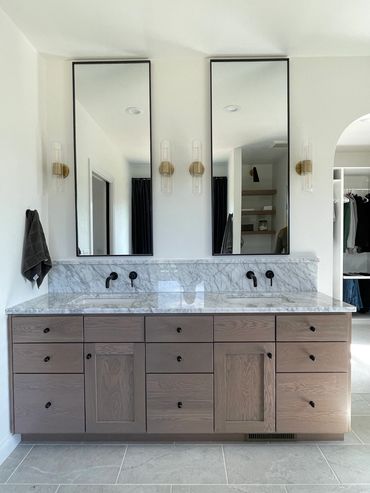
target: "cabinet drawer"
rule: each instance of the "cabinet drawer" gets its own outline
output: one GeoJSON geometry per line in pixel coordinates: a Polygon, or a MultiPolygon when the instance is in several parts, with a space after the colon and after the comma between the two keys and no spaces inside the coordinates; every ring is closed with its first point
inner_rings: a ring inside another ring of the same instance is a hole
{"type": "Polygon", "coordinates": [[[277,432],[300,433],[343,433],[349,431],[348,375],[344,373],[307,373],[303,374],[295,373],[277,374],[277,432]]]}
{"type": "Polygon", "coordinates": [[[277,372],[347,372],[349,367],[349,347],[347,343],[343,342],[303,342],[293,343],[290,342],[286,343],[277,343],[277,372]]]}
{"type": "Polygon", "coordinates": [[[277,316],[277,341],[284,341],[345,341],[349,341],[350,321],[350,314],[336,315],[317,315],[307,314],[305,315],[295,315],[277,316]]]}
{"type": "Polygon", "coordinates": [[[34,344],[13,344],[13,373],[83,373],[83,345],[70,343],[66,344],[62,343],[44,344],[34,344]]]}
{"type": "Polygon", "coordinates": [[[55,342],[82,342],[83,338],[83,318],[79,316],[35,316],[31,317],[17,316],[12,318],[13,340],[14,343],[42,342],[42,343],[55,342]]]}
{"type": "Polygon", "coordinates": [[[85,431],[84,414],[84,390],[83,375],[35,375],[15,374],[14,379],[14,416],[16,433],[76,433],[85,431]]]}
{"type": "Polygon", "coordinates": [[[146,345],[146,368],[148,373],[213,373],[213,344],[209,343],[153,343],[146,345]]]}
{"type": "Polygon", "coordinates": [[[144,317],[140,316],[127,316],[124,315],[120,316],[84,316],[85,342],[144,342],[144,317]]]}
{"type": "Polygon", "coordinates": [[[175,432],[182,433],[213,432],[213,376],[205,374],[201,375],[189,375],[185,374],[173,375],[159,375],[153,374],[147,376],[147,431],[153,433],[166,433],[175,432]]]}
{"type": "Polygon", "coordinates": [[[190,316],[155,316],[146,318],[146,340],[149,342],[213,342],[213,317],[209,316],[190,316]]]}
{"type": "Polygon", "coordinates": [[[214,316],[214,339],[218,342],[229,342],[270,341],[275,341],[275,317],[268,315],[227,315],[225,316],[214,316]]]}

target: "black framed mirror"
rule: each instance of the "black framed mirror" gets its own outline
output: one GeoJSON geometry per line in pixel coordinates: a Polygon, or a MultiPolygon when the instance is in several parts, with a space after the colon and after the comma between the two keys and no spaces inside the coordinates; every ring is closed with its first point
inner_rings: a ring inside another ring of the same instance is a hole
{"type": "Polygon", "coordinates": [[[73,62],[73,96],[76,217],[76,248],[78,256],[137,255],[153,255],[152,192],[151,110],[151,92],[150,61],[101,61],[97,62],[73,62]]]}
{"type": "Polygon", "coordinates": [[[211,131],[212,153],[212,191],[213,255],[252,254],[289,254],[289,63],[288,59],[253,59],[219,59],[211,60],[210,68],[211,84],[211,131]]]}

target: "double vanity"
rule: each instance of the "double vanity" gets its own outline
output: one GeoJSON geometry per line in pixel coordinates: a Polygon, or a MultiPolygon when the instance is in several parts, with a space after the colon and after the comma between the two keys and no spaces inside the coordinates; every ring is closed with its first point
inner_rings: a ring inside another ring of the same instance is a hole
{"type": "Polygon", "coordinates": [[[314,292],[293,294],[201,293],[146,293],[101,295],[49,294],[9,309],[10,373],[13,432],[25,435],[88,437],[124,437],[158,439],[163,436],[227,437],[231,439],[308,439],[312,438],[339,439],[350,429],[350,370],[351,306],[314,292]]]}

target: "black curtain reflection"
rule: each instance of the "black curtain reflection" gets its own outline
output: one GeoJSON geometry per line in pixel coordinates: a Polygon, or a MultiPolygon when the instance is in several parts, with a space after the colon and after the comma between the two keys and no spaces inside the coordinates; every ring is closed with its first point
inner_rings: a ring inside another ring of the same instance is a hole
{"type": "Polygon", "coordinates": [[[132,178],[132,216],[131,220],[132,238],[132,254],[153,254],[152,224],[152,210],[151,187],[151,179],[147,178],[132,178]]]}
{"type": "Polygon", "coordinates": [[[214,253],[221,253],[221,251],[224,234],[227,218],[227,177],[214,177],[213,180],[213,243],[214,253]]]}

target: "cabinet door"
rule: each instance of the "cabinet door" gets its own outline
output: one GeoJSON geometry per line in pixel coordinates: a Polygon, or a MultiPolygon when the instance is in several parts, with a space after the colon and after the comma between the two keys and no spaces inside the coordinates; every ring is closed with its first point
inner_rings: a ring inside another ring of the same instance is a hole
{"type": "Polygon", "coordinates": [[[215,397],[215,432],[253,433],[258,432],[273,432],[275,428],[275,343],[216,343],[214,359],[215,397]]]}
{"type": "Polygon", "coordinates": [[[86,403],[86,432],[106,432],[119,433],[144,432],[146,428],[145,423],[145,349],[143,343],[90,343],[85,345],[85,381],[86,403]]]}

